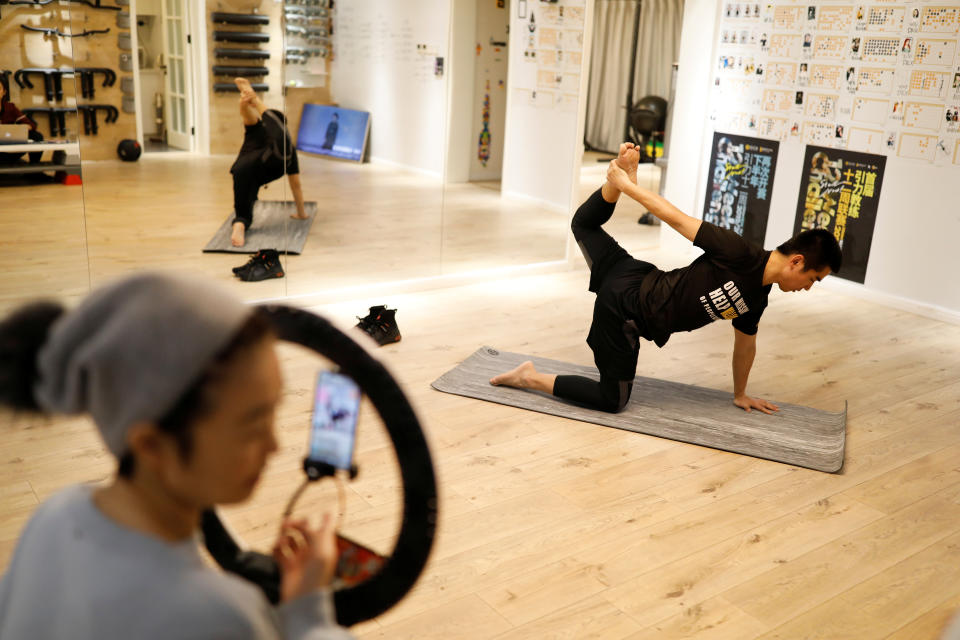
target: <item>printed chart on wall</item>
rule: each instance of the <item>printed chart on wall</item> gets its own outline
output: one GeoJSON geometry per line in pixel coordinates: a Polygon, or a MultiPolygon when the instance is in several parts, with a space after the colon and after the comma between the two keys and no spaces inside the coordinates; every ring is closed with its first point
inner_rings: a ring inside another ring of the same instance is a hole
{"type": "Polygon", "coordinates": [[[703,211],[703,220],[724,228],[733,230],[752,243],[763,247],[769,213],[770,198],[774,177],[779,146],[779,142],[715,132],[713,141],[707,190],[703,211]]]}
{"type": "Polygon", "coordinates": [[[843,252],[843,265],[837,276],[860,283],[864,282],[870,250],[886,160],[884,156],[807,145],[804,160],[804,176],[801,183],[793,234],[809,229],[820,228],[830,230],[840,242],[843,252]]]}
{"type": "Polygon", "coordinates": [[[911,162],[960,166],[960,1],[931,0],[854,2],[837,0],[798,1],[773,3],[722,2],[710,111],[715,129],[793,143],[852,150],[906,159],[911,162]]]}
{"type": "Polygon", "coordinates": [[[532,0],[515,0],[511,4],[516,13],[514,25],[523,24],[519,37],[511,33],[511,42],[522,48],[522,59],[516,72],[511,68],[514,97],[519,103],[538,108],[577,112],[581,65],[583,53],[583,35],[586,11],[586,0],[558,0],[549,4],[532,0]]]}

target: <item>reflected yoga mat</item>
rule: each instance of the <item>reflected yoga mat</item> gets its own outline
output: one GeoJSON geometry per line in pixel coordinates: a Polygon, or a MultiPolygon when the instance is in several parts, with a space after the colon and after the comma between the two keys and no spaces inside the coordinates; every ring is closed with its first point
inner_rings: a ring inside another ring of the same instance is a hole
{"type": "Polygon", "coordinates": [[[483,346],[462,363],[433,382],[432,387],[440,391],[568,418],[776,461],[826,472],[836,472],[842,467],[844,458],[846,411],[835,413],[774,401],[781,410],[770,416],[757,411],[748,413],[733,405],[730,393],[711,389],[639,376],[635,379],[630,401],[621,413],[613,414],[592,409],[543,393],[489,385],[489,379],[530,359],[541,372],[584,376],[599,381],[599,374],[595,368],[501,351],[483,346]]]}
{"type": "Polygon", "coordinates": [[[291,214],[296,213],[296,204],[292,202],[258,200],[254,204],[252,225],[246,230],[245,245],[241,247],[233,247],[230,240],[234,215],[231,214],[204,248],[202,252],[215,252],[252,254],[262,249],[275,249],[279,252],[298,255],[302,252],[317,212],[317,202],[305,202],[305,211],[309,218],[302,220],[290,218],[291,214]]]}

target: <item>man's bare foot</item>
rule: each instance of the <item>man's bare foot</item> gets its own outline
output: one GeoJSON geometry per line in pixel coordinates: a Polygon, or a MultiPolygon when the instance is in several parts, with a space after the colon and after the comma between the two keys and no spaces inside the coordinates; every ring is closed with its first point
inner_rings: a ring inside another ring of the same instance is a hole
{"type": "Polygon", "coordinates": [[[303,214],[295,213],[297,214],[292,214],[289,216],[293,219],[295,219],[304,220],[309,219],[309,215],[305,213],[303,214]]]}
{"type": "Polygon", "coordinates": [[[637,183],[637,172],[639,161],[639,148],[632,143],[622,143],[619,149],[619,153],[616,162],[627,174],[631,181],[635,184],[637,183]]]}
{"type": "Polygon", "coordinates": [[[253,93],[252,85],[247,78],[241,77],[237,77],[233,80],[235,84],[242,94],[248,92],[253,93]]]}
{"type": "Polygon", "coordinates": [[[245,225],[241,222],[235,222],[232,227],[231,240],[232,247],[242,247],[245,243],[245,225]]]}
{"type": "Polygon", "coordinates": [[[490,379],[490,384],[496,386],[506,386],[523,389],[530,388],[534,377],[537,373],[536,369],[531,361],[526,361],[511,371],[498,375],[490,379]]]}

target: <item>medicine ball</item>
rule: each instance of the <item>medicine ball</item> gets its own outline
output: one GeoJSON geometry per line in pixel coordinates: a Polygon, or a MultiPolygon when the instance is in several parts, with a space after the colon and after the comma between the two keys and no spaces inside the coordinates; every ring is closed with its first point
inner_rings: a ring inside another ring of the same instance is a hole
{"type": "Polygon", "coordinates": [[[122,160],[132,162],[137,160],[141,154],[141,146],[136,140],[130,139],[124,139],[118,144],[117,153],[122,160]]]}

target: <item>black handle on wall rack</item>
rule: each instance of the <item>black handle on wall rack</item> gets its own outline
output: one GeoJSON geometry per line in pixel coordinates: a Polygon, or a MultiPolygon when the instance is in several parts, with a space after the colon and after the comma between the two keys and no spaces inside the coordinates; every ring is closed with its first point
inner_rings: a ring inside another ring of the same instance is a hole
{"type": "Polygon", "coordinates": [[[116,80],[116,74],[112,69],[96,67],[86,67],[82,68],[75,68],[75,73],[80,76],[81,96],[84,98],[91,98],[95,97],[95,87],[94,78],[95,74],[100,73],[104,74],[103,87],[108,87],[113,85],[116,80]]]}
{"type": "Polygon", "coordinates": [[[109,68],[99,67],[78,67],[74,70],[79,73],[91,74],[91,75],[99,73],[104,74],[104,79],[102,85],[104,87],[114,86],[117,77],[115,71],[109,68]]]}
{"type": "Polygon", "coordinates": [[[214,75],[222,76],[241,77],[252,77],[268,75],[269,71],[266,67],[245,66],[215,65],[212,69],[214,75]]]}
{"type": "MultiPolygon", "coordinates": [[[[215,92],[239,92],[239,88],[233,83],[214,83],[213,88],[215,92]]],[[[269,85],[265,83],[252,83],[251,86],[255,92],[269,92],[269,85]]]]}
{"type": "Polygon", "coordinates": [[[77,113],[76,108],[70,107],[32,107],[21,110],[29,116],[34,113],[47,113],[50,127],[51,137],[57,137],[62,134],[66,135],[65,117],[67,113],[77,113]]]}
{"type": "Polygon", "coordinates": [[[28,76],[35,74],[42,74],[44,77],[44,88],[47,101],[62,100],[63,96],[62,83],[62,75],[67,74],[73,74],[75,70],[68,68],[25,68],[17,70],[14,74],[14,80],[20,88],[35,88],[28,76]]]}
{"type": "Polygon", "coordinates": [[[256,32],[213,31],[214,41],[223,42],[263,43],[269,42],[270,38],[269,34],[256,32]]]}
{"type": "Polygon", "coordinates": [[[211,15],[212,22],[216,24],[256,25],[268,25],[270,21],[268,16],[257,14],[247,14],[223,12],[213,12],[211,15]]]}
{"type": "Polygon", "coordinates": [[[102,110],[106,111],[105,123],[110,123],[114,122],[118,119],[119,113],[118,109],[114,105],[96,104],[77,105],[78,111],[82,114],[84,122],[84,133],[90,135],[98,135],[98,130],[97,111],[102,110]]]}
{"type": "Polygon", "coordinates": [[[258,49],[222,48],[214,48],[214,56],[217,58],[254,59],[270,59],[270,52],[258,49]]]}
{"type": "Polygon", "coordinates": [[[117,11],[121,11],[121,7],[115,6],[101,5],[101,0],[69,0],[69,2],[76,3],[84,4],[90,7],[95,9],[99,9],[117,11]]]}

